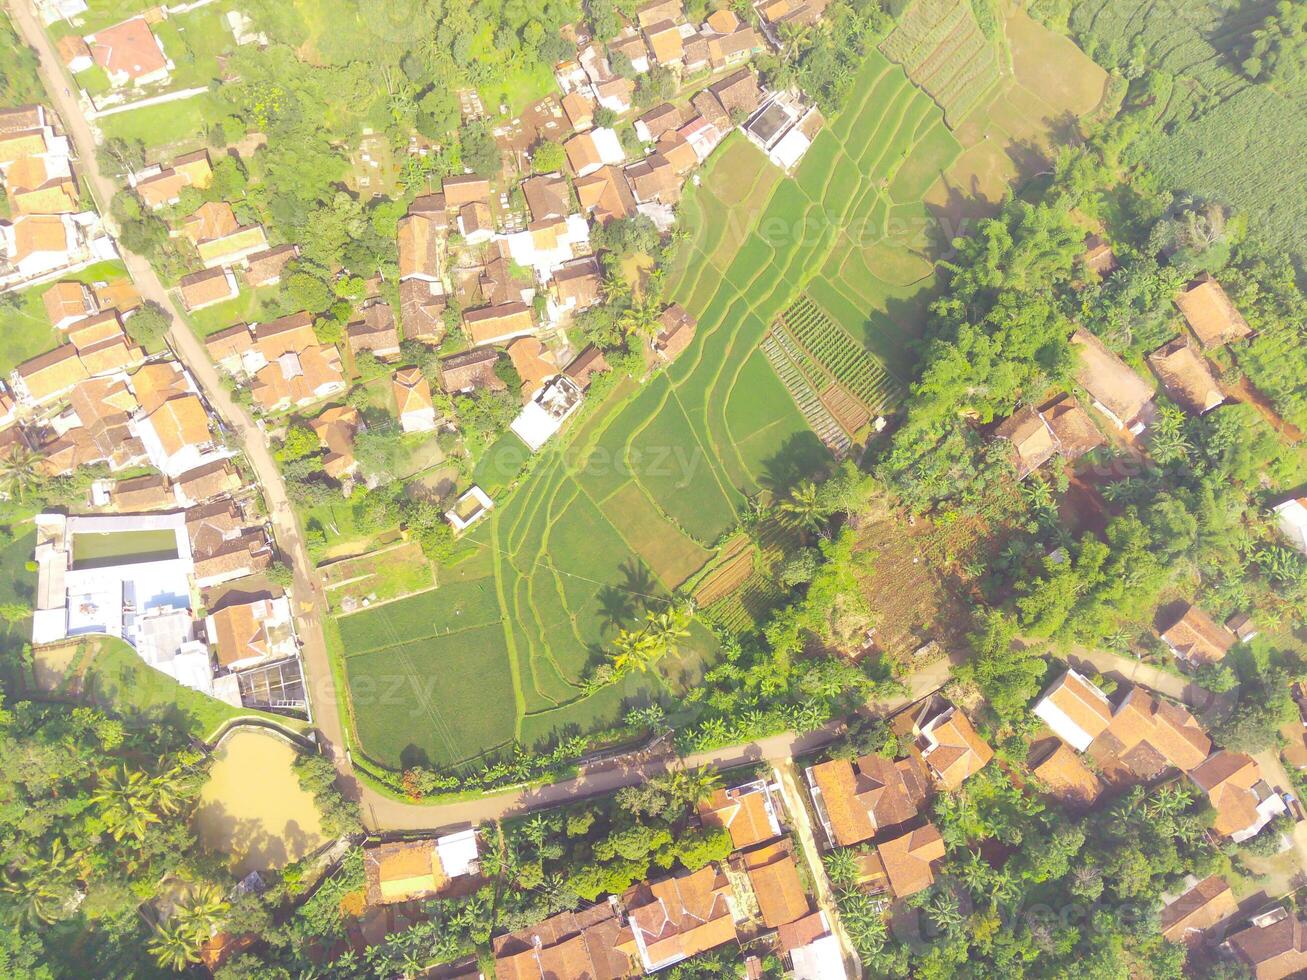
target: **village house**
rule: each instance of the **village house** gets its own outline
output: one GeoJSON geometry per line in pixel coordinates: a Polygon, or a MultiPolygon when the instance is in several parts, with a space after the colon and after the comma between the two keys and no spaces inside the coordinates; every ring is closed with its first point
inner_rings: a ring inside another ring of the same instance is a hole
{"type": "Polygon", "coordinates": [[[295,656],[298,650],[293,627],[293,620],[289,598],[284,595],[277,597],[264,596],[251,601],[225,604],[208,615],[205,622],[206,636],[215,649],[215,658],[219,666],[229,671],[247,668],[261,663],[295,656]]]}
{"type": "Polygon", "coordinates": [[[730,867],[746,876],[755,896],[763,925],[769,930],[800,919],[810,913],[810,900],[804,889],[793,854],[793,845],[788,837],[731,855],[730,867]]]}
{"type": "Polygon", "coordinates": [[[674,166],[661,152],[656,151],[644,159],[626,167],[623,172],[635,200],[641,204],[656,203],[671,206],[679,202],[682,182],[674,166]]]}
{"type": "Polygon", "coordinates": [[[552,322],[568,321],[577,312],[590,308],[600,301],[602,292],[602,273],[597,259],[592,256],[587,256],[565,264],[553,270],[551,276],[552,289],[547,309],[552,322]]]}
{"type": "Polygon", "coordinates": [[[1110,244],[1098,235],[1090,233],[1085,239],[1085,251],[1081,257],[1081,262],[1085,269],[1099,278],[1105,278],[1118,268],[1119,264],[1110,244]]]}
{"type": "Polygon", "coordinates": [[[240,226],[233,209],[230,204],[224,201],[209,201],[204,203],[194,212],[182,220],[182,233],[195,244],[227,236],[236,231],[240,226]]]}
{"type": "Polygon", "coordinates": [[[19,402],[31,406],[39,406],[66,395],[76,383],[91,376],[78,356],[75,346],[71,344],[64,344],[49,351],[25,361],[14,369],[10,377],[10,385],[19,402]]]}
{"type": "Polygon", "coordinates": [[[520,187],[533,223],[565,218],[573,212],[570,192],[567,181],[561,174],[537,175],[524,180],[520,187]]]}
{"type": "Polygon", "coordinates": [[[792,91],[771,93],[742,127],[746,137],[763,151],[774,164],[787,173],[791,174],[825,123],[817,107],[805,105],[797,93],[792,91]]]}
{"type": "Polygon", "coordinates": [[[583,391],[588,389],[595,374],[606,372],[611,369],[601,350],[596,345],[588,345],[565,367],[564,371],[577,385],[583,391]]]}
{"type": "Polygon", "coordinates": [[[1176,297],[1175,302],[1198,343],[1206,349],[1222,346],[1228,343],[1252,335],[1252,330],[1219,283],[1208,274],[1191,283],[1176,297]]]}
{"type": "Polygon", "coordinates": [[[910,727],[903,725],[904,733],[914,737],[913,753],[919,757],[936,782],[945,790],[957,789],[965,780],[985,766],[993,758],[993,751],[978,735],[965,715],[956,707],[938,695],[932,695],[916,708],[899,717],[909,721],[910,727]]]}
{"type": "Polygon", "coordinates": [[[202,149],[176,158],[169,167],[154,166],[129,174],[129,182],[146,206],[155,210],[179,202],[182,189],[189,186],[201,190],[209,186],[213,176],[211,164],[207,151],[202,149]]]}
{"type": "Polygon", "coordinates": [[[1079,358],[1076,379],[1093,400],[1094,406],[1120,429],[1126,429],[1135,434],[1141,433],[1148,423],[1152,406],[1153,388],[1114,354],[1095,336],[1082,328],[1078,328],[1071,339],[1079,358]]]}
{"type": "Polygon", "coordinates": [[[1187,773],[1198,767],[1212,751],[1212,741],[1187,709],[1175,703],[1162,700],[1139,686],[1129,688],[1116,707],[1110,726],[1091,744],[1088,755],[1104,769],[1109,769],[1125,781],[1152,781],[1172,768],[1187,773]]]}
{"type": "Polygon", "coordinates": [[[506,351],[514,368],[522,382],[521,393],[524,398],[529,398],[551,378],[558,374],[559,369],[555,355],[550,351],[535,337],[522,337],[509,342],[506,351]]]}
{"type": "Polygon", "coordinates": [[[654,143],[666,133],[677,130],[684,122],[681,110],[669,103],[661,103],[635,119],[634,127],[637,135],[644,143],[654,143]]]}
{"type": "Polygon", "coordinates": [[[520,302],[510,302],[497,305],[463,311],[463,324],[471,342],[477,346],[502,343],[519,336],[526,336],[536,332],[530,307],[520,302]]]}
{"type": "Polygon", "coordinates": [[[91,260],[116,258],[117,254],[111,240],[101,232],[99,217],[93,211],[74,214],[18,214],[8,221],[0,220],[0,290],[78,267],[91,260]]]}
{"type": "Polygon", "coordinates": [[[124,513],[170,509],[178,506],[178,502],[166,478],[158,473],[114,481],[107,488],[110,504],[116,511],[124,513]]]}
{"type": "Polygon", "coordinates": [[[468,204],[480,203],[490,205],[490,184],[487,179],[474,174],[445,177],[442,182],[442,192],[447,209],[457,210],[468,204]]]}
{"type": "Polygon", "coordinates": [[[720,69],[744,62],[763,50],[761,39],[756,31],[750,26],[741,24],[728,34],[710,34],[706,37],[709,61],[714,69],[720,69]]]}
{"type": "Polygon", "coordinates": [[[90,288],[85,284],[74,281],[60,281],[51,285],[41,297],[50,321],[56,329],[65,330],[73,323],[90,316],[98,312],[98,305],[90,288]]]}
{"type": "Polygon", "coordinates": [[[702,825],[707,828],[721,828],[729,832],[734,850],[742,850],[775,839],[782,834],[780,818],[781,800],[779,786],[764,778],[729,788],[718,789],[709,797],[698,804],[697,811],[702,825]]]}
{"type": "Polygon", "coordinates": [[[458,231],[468,245],[482,244],[490,240],[494,234],[490,209],[486,202],[474,201],[463,205],[458,211],[457,220],[458,231]]]}
{"type": "Polygon", "coordinates": [[[137,16],[85,37],[95,62],[103,68],[114,87],[137,86],[168,80],[173,64],[165,53],[162,45],[144,17],[137,16]]]}
{"type": "Polygon", "coordinates": [[[510,429],[534,452],[538,451],[562,426],[566,420],[580,408],[583,398],[581,390],[567,375],[558,375],[538,391],[524,406],[521,412],[510,425],[510,429]]]}
{"type": "Polygon", "coordinates": [[[574,912],[562,912],[530,927],[494,938],[495,980],[560,980],[565,977],[584,977],[590,980],[620,980],[641,975],[637,963],[638,952],[631,928],[625,923],[614,900],[574,912]]]}
{"type": "Polygon", "coordinates": [[[354,454],[354,440],[362,424],[359,412],[351,406],[334,406],[327,409],[308,423],[326,452],[322,459],[323,470],[329,478],[341,481],[351,475],[358,466],[354,454]]]}
{"type": "Polygon", "coordinates": [[[794,980],[843,980],[847,975],[842,949],[839,940],[834,934],[824,911],[816,911],[794,922],[781,925],[776,933],[779,951],[788,959],[794,980]]]}
{"type": "Polygon", "coordinates": [[[1058,444],[1058,452],[1064,459],[1075,460],[1090,451],[1106,444],[1106,440],[1093,421],[1072,394],[1061,394],[1039,407],[1039,413],[1054,434],[1058,444]]]}
{"type": "Polygon", "coordinates": [[[1222,404],[1225,397],[1205,358],[1191,347],[1183,336],[1179,336],[1148,355],[1148,362],[1169,396],[1184,409],[1193,414],[1201,415],[1222,404]]]}
{"type": "MultiPolygon", "coordinates": [[[[67,67],[70,73],[76,74],[91,68],[94,62],[90,48],[84,38],[73,35],[69,35],[57,39],[55,46],[60,58],[67,67]]],[[[74,1],[81,4],[81,0],[74,1]]]]}
{"type": "Polygon", "coordinates": [[[1222,749],[1215,752],[1188,774],[1195,785],[1205,793],[1216,815],[1212,825],[1212,832],[1238,843],[1252,838],[1277,816],[1285,812],[1287,807],[1283,799],[1265,780],[1256,761],[1246,754],[1222,749]]]}
{"type": "Polygon", "coordinates": [[[585,178],[577,179],[574,184],[582,212],[591,216],[601,225],[613,220],[628,218],[636,212],[636,203],[631,189],[622,171],[613,165],[599,169],[585,178]]]}
{"type": "Polygon", "coordinates": [[[691,105],[705,120],[722,130],[728,130],[732,124],[728,113],[720,101],[709,88],[704,88],[691,97],[691,105]]]}
{"type": "Polygon", "coordinates": [[[479,486],[473,484],[469,489],[459,496],[450,510],[446,511],[444,515],[453,528],[456,534],[460,534],[477,521],[487,516],[494,506],[493,501],[479,486]]]}
{"type": "Polygon", "coordinates": [[[699,163],[705,162],[712,152],[720,143],[725,135],[717,126],[702,116],[695,116],[675,132],[693,150],[699,163]]]}
{"type": "Polygon", "coordinates": [[[418,367],[408,367],[397,371],[393,377],[392,389],[396,402],[396,413],[402,430],[407,433],[433,431],[436,427],[437,421],[429,384],[418,367]]]}
{"type": "Polygon", "coordinates": [[[805,774],[816,813],[827,838],[833,845],[851,846],[914,820],[931,794],[930,780],[924,764],[915,756],[895,761],[874,754],[860,757],[855,763],[844,759],[834,759],[806,768],[805,774]]]}
{"type": "Polygon", "coordinates": [[[561,101],[561,105],[571,127],[574,131],[579,132],[590,128],[593,124],[593,117],[595,106],[593,98],[585,92],[579,91],[573,91],[564,95],[561,101]]]}
{"type": "Polygon", "coordinates": [[[1229,630],[1214,621],[1202,609],[1190,604],[1173,624],[1160,634],[1162,640],[1177,658],[1192,666],[1220,662],[1239,639],[1229,630]]]}
{"type": "Polygon", "coordinates": [[[356,357],[366,350],[382,360],[398,357],[400,351],[400,340],[393,312],[389,304],[383,301],[373,301],[363,311],[363,319],[347,324],[346,333],[350,351],[356,357]]]}
{"type": "Polygon", "coordinates": [[[641,74],[647,73],[651,66],[648,49],[644,37],[628,26],[617,37],[610,40],[607,45],[610,60],[619,57],[624,57],[629,60],[632,68],[636,73],[641,74]]]}
{"type": "Polygon", "coordinates": [[[708,89],[721,104],[721,108],[734,123],[736,119],[747,119],[762,101],[762,90],[758,88],[758,78],[750,68],[742,68],[738,71],[709,86],[708,89]]]}
{"type": "Polygon", "coordinates": [[[18,214],[39,214],[74,213],[81,210],[77,185],[73,175],[69,158],[60,151],[21,157],[6,166],[0,166],[11,213],[18,214]]]}
{"type": "Polygon", "coordinates": [[[637,884],[623,896],[640,959],[646,972],[652,972],[712,949],[736,938],[734,918],[730,903],[731,886],[726,876],[716,865],[711,864],[694,873],[683,872],[658,882],[637,884]]]}
{"type": "Polygon", "coordinates": [[[411,901],[437,896],[456,880],[480,874],[479,853],[476,830],[471,829],[422,840],[367,844],[364,849],[364,864],[368,902],[372,905],[411,901]]]}
{"type": "Polygon", "coordinates": [[[621,165],[625,160],[625,153],[616,132],[609,128],[597,128],[575,135],[564,143],[563,147],[573,174],[579,178],[588,176],[604,166],[621,165]]]}
{"type": "Polygon", "coordinates": [[[137,421],[135,427],[154,465],[169,477],[174,477],[202,463],[217,447],[209,428],[208,414],[203,404],[194,393],[184,392],[169,397],[137,421]]]}
{"type": "Polygon", "coordinates": [[[239,294],[239,286],[235,276],[230,269],[221,266],[189,274],[181,278],[179,282],[180,293],[183,305],[188,312],[194,312],[236,298],[239,294]]]}
{"type": "Polygon", "coordinates": [[[104,462],[113,473],[146,463],[149,459],[146,448],[132,422],[132,415],[140,410],[140,404],[120,377],[85,379],[74,385],[68,395],[69,406],[50,423],[55,437],[41,443],[42,457],[38,465],[41,471],[49,475],[68,475],[83,466],[104,462]]]}
{"type": "Polygon", "coordinates": [[[195,555],[195,584],[201,588],[206,588],[251,575],[268,568],[273,562],[273,551],[265,532],[260,528],[244,528],[238,532],[224,538],[211,549],[195,555]]]}
{"type": "Polygon", "coordinates": [[[1041,414],[1032,406],[1026,405],[998,425],[993,432],[994,439],[1011,441],[1017,478],[1023,479],[1057,453],[1058,445],[1056,436],[1041,414]]]}
{"type": "Polygon", "coordinates": [[[693,317],[678,304],[674,303],[666,308],[660,316],[661,329],[652,341],[653,349],[663,361],[670,362],[680,355],[693,340],[697,326],[697,320],[693,317]]]}
{"type": "Polygon", "coordinates": [[[1307,929],[1294,911],[1281,907],[1273,911],[1255,917],[1248,927],[1232,935],[1222,944],[1222,948],[1251,973],[1255,980],[1284,980],[1291,977],[1300,977],[1307,968],[1307,929]]]}
{"type": "Polygon", "coordinates": [[[909,831],[900,836],[880,843],[877,847],[877,854],[882,862],[891,891],[896,898],[902,899],[923,890],[933,884],[938,869],[943,863],[945,856],[945,845],[937,828],[930,822],[923,826],[909,831]]]}
{"type": "Polygon", "coordinates": [[[172,488],[178,503],[185,507],[192,507],[212,498],[240,491],[246,485],[238,470],[229,458],[217,458],[186,472],[172,482],[172,488]]]}
{"type": "Polygon", "coordinates": [[[1049,739],[1047,746],[1040,746],[1032,756],[1031,773],[1047,790],[1050,795],[1068,808],[1082,810],[1090,808],[1104,791],[1104,784],[1069,745],[1059,739],[1049,739]]]}
{"type": "Polygon", "coordinates": [[[1095,685],[1075,670],[1069,669],[1047,689],[1032,710],[1061,740],[1080,752],[1086,751],[1092,742],[1110,726],[1112,715],[1112,705],[1106,695],[1095,685]]]}
{"type": "Polygon", "coordinates": [[[644,40],[656,64],[666,67],[680,67],[684,53],[683,37],[679,26],[671,20],[664,19],[643,29],[644,40]]]}
{"type": "Polygon", "coordinates": [[[1238,906],[1228,883],[1223,876],[1214,875],[1200,881],[1194,881],[1183,893],[1164,905],[1160,918],[1161,932],[1166,941],[1193,945],[1201,943],[1205,933],[1232,919],[1237,914],[1238,906]]]}
{"type": "Polygon", "coordinates": [[[284,244],[247,256],[246,266],[242,273],[242,277],[247,287],[256,288],[274,285],[280,282],[286,265],[300,255],[298,244],[284,244]]]}
{"type": "Polygon", "coordinates": [[[443,391],[450,394],[470,392],[482,388],[500,389],[505,386],[494,371],[500,356],[498,351],[490,347],[479,347],[443,358],[440,363],[440,386],[443,391]]]}
{"type": "Polygon", "coordinates": [[[265,412],[277,412],[293,407],[300,407],[344,391],[346,386],[339,352],[334,346],[318,344],[309,313],[301,312],[256,325],[253,329],[241,324],[214,333],[205,340],[207,350],[214,361],[238,378],[249,378],[253,400],[265,412]]]}

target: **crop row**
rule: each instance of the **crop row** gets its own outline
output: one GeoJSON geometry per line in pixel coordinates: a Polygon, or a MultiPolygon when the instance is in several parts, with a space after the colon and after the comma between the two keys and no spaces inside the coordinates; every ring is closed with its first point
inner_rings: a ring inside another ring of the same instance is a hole
{"type": "Polygon", "coordinates": [[[823,312],[806,296],[801,296],[783,315],[783,323],[801,345],[843,386],[872,410],[878,410],[890,397],[895,385],[878,361],[823,312]]]}
{"type": "Polygon", "coordinates": [[[959,22],[973,21],[968,4],[963,0],[954,0],[950,8],[941,12],[939,16],[931,16],[934,11],[927,10],[931,5],[922,3],[916,4],[904,17],[882,44],[881,49],[886,56],[909,68],[923,61],[953,30],[959,22]]]}

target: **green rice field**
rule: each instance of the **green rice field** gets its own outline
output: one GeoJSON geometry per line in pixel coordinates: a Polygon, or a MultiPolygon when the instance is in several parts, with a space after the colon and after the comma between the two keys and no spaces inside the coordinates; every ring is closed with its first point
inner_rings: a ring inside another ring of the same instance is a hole
{"type": "MultiPolygon", "coordinates": [[[[830,467],[843,444],[820,428],[836,416],[849,434],[873,412],[890,411],[913,372],[926,305],[934,289],[934,258],[949,239],[923,201],[964,152],[938,105],[883,54],[873,51],[860,70],[851,102],[823,128],[794,174],[788,178],[736,134],[718,149],[695,184],[687,184],[678,222],[689,235],[668,272],[668,294],[699,320],[695,341],[676,361],[641,384],[624,383],[581,412],[523,471],[521,447],[496,443],[478,463],[474,479],[495,498],[495,510],[463,539],[465,560],[436,570],[436,589],[336,619],[359,747],[371,760],[394,769],[420,763],[455,768],[516,744],[534,748],[562,736],[610,727],[633,704],[686,691],[717,653],[715,640],[703,625],[651,671],[593,691],[586,685],[619,628],[636,625],[714,558],[750,497],[784,495],[793,485],[830,467]],[[788,315],[791,346],[780,358],[774,334],[788,315]]],[[[778,598],[769,582],[749,580],[739,597],[716,602],[711,620],[752,628],[778,598]]]]}

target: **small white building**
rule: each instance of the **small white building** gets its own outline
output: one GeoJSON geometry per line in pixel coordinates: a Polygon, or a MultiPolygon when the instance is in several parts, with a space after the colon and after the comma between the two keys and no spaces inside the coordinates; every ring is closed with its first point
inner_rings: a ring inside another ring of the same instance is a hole
{"type": "Polygon", "coordinates": [[[582,391],[567,375],[558,375],[539,390],[509,427],[534,452],[538,451],[562,426],[565,421],[580,408],[583,398],[582,391]]]}
{"type": "Polygon", "coordinates": [[[493,508],[493,501],[479,486],[474,485],[457,499],[453,508],[445,513],[446,518],[457,533],[461,534],[469,527],[487,515],[493,508]]]}
{"type": "Polygon", "coordinates": [[[1112,720],[1112,706],[1106,695],[1095,685],[1076,671],[1068,669],[1041,697],[1034,707],[1034,714],[1046,723],[1055,734],[1078,751],[1084,752],[1096,737],[1106,730],[1112,720]]]}

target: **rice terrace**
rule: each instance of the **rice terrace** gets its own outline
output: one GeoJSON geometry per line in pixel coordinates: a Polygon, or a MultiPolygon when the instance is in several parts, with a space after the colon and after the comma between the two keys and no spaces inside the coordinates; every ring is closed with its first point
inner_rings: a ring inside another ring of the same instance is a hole
{"type": "MultiPolygon", "coordinates": [[[[610,726],[641,698],[677,699],[719,652],[703,621],[751,586],[751,563],[735,527],[751,498],[777,496],[875,438],[875,419],[891,415],[911,384],[938,261],[971,219],[989,212],[1007,190],[1042,169],[1040,150],[1059,121],[1093,112],[1104,93],[1106,75],[1072,45],[1015,11],[987,33],[967,4],[917,0],[894,31],[863,61],[849,102],[822,130],[792,176],[786,176],[738,134],[718,151],[679,207],[678,224],[688,235],[670,272],[667,295],[699,320],[695,342],[673,364],[641,385],[627,381],[585,407],[465,539],[467,558],[436,570],[436,588],[336,618],[327,633],[343,653],[357,751],[384,767],[459,766],[517,744],[526,746],[610,726]],[[650,672],[596,689],[587,683],[618,629],[666,606],[675,592],[694,593],[707,568],[713,576],[698,592],[708,606],[678,650],[650,672]]],[[[745,602],[728,613],[736,622],[749,616],[745,602]]]]}

